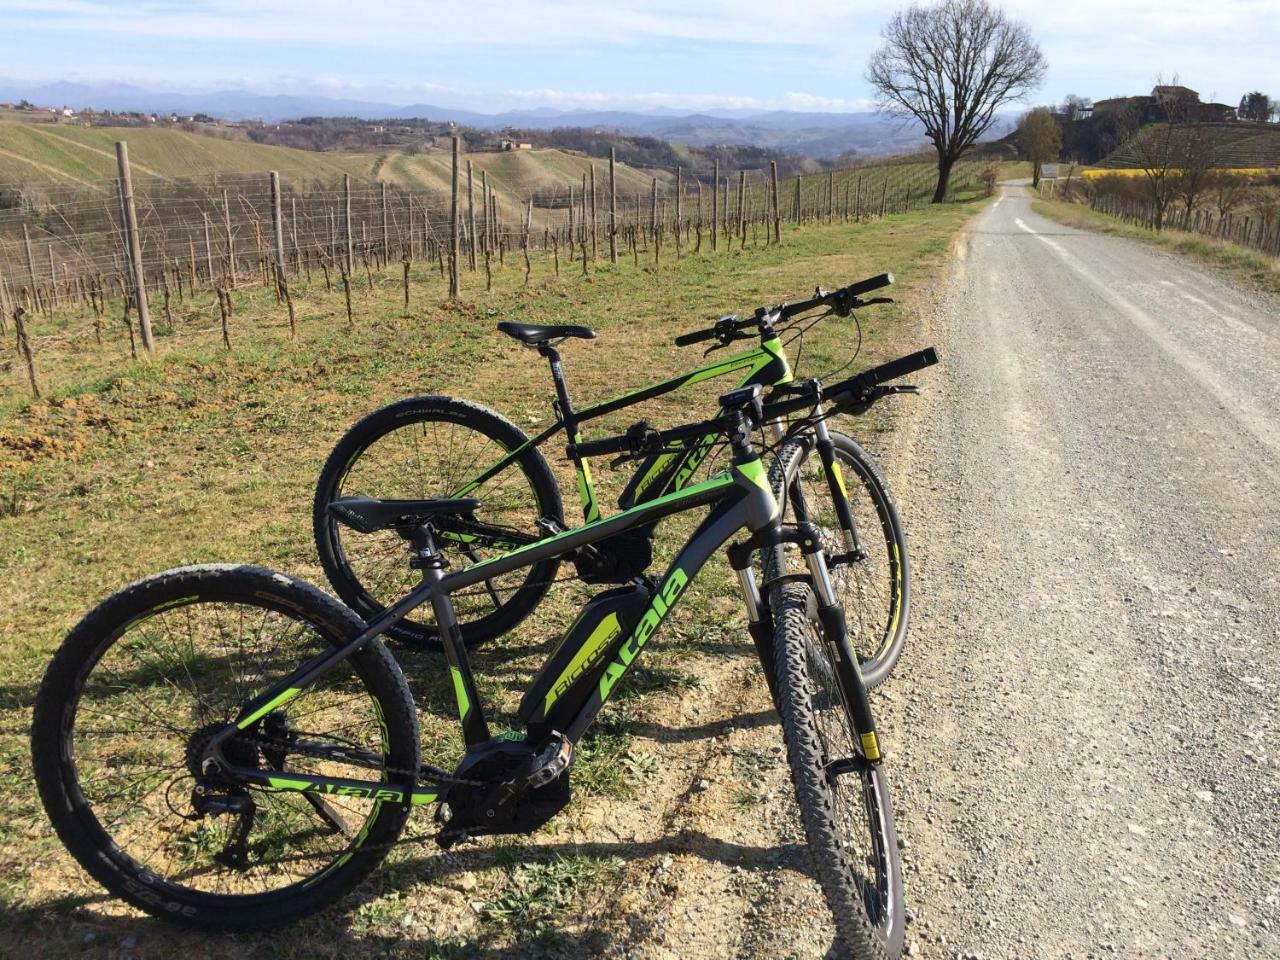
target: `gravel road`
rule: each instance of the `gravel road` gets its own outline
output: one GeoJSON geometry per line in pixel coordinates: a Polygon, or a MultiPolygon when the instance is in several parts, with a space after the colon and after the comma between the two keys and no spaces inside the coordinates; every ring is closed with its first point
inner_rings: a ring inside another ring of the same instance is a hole
{"type": "Polygon", "coordinates": [[[1280,314],[1275,303],[1138,243],[1066,229],[1033,213],[1026,189],[1009,185],[961,241],[931,332],[944,364],[919,379],[927,389],[901,447],[910,464],[896,476],[916,563],[916,602],[909,651],[881,702],[909,862],[907,895],[917,915],[908,932],[919,957],[1280,957],[1280,385],[1280,314]]]}

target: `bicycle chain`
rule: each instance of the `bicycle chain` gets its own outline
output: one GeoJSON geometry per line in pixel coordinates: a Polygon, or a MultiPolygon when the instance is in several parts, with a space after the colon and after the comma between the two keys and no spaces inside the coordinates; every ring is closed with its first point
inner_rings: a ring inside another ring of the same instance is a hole
{"type": "Polygon", "coordinates": [[[417,770],[413,770],[382,765],[375,767],[371,764],[352,757],[335,756],[328,747],[312,747],[300,742],[280,740],[262,735],[254,736],[239,735],[228,739],[251,743],[260,747],[264,745],[283,749],[287,752],[307,755],[322,759],[345,761],[368,769],[378,769],[394,775],[413,778],[414,780],[429,779],[433,784],[468,786],[489,786],[491,782],[457,777],[429,763],[423,763],[417,770]]]}

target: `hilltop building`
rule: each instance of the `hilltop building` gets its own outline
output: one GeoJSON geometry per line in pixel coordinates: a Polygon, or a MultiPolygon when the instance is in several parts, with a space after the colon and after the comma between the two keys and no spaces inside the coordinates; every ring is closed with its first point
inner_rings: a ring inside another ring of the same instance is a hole
{"type": "Polygon", "coordinates": [[[1110,115],[1130,114],[1136,116],[1140,123],[1166,122],[1171,116],[1189,117],[1205,122],[1221,122],[1235,120],[1236,108],[1227,104],[1202,102],[1197,92],[1187,87],[1176,85],[1155,85],[1149,95],[1118,97],[1094,101],[1091,114],[1096,117],[1110,115]]]}

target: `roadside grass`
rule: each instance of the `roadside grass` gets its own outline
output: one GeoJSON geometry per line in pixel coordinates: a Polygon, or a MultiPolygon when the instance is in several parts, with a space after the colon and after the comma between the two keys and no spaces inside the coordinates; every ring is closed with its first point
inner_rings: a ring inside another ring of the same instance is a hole
{"type": "MultiPolygon", "coordinates": [[[[27,735],[34,692],[51,653],[77,619],[110,592],[147,573],[189,562],[251,561],[323,584],[310,533],[310,497],[322,460],[352,420],[379,405],[417,393],[450,393],[490,404],[530,431],[550,422],[552,393],[544,360],[493,330],[500,319],[591,324],[600,338],[563,347],[570,388],[583,403],[615,395],[699,364],[700,352],[673,348],[671,339],[721,315],[892,270],[898,304],[864,312],[857,369],[922,346],[918,316],[953,238],[977,204],[927,206],[877,222],[786,230],[783,244],[676,257],[667,248],[661,266],[597,265],[588,277],[566,263],[560,281],[540,259],[528,288],[513,257],[495,271],[494,292],[485,294],[483,272],[465,275],[463,300],[447,305],[435,267],[414,266],[412,306],[402,309],[397,267],[356,285],[356,324],[347,326],[341,291],[326,293],[320,279],[297,285],[299,335],[290,340],[285,313],[268,290],[250,286],[236,292],[231,351],[222,348],[212,297],[189,298],[162,332],[155,360],[132,362],[118,322],[97,347],[89,314],[33,321],[47,398],[33,402],[24,392],[23,371],[11,363],[0,375],[0,633],[0,908],[7,948],[38,960],[83,952],[136,957],[272,957],[592,955],[602,930],[626,928],[603,894],[628,867],[576,847],[603,822],[648,817],[627,807],[639,792],[652,793],[682,746],[636,733],[657,710],[678,713],[726,651],[748,651],[727,565],[716,559],[670,620],[648,660],[603,715],[574,769],[575,801],[532,839],[486,841],[440,853],[428,817],[412,818],[408,834],[425,842],[398,849],[363,888],[337,908],[279,933],[208,938],[147,919],[104,896],[59,847],[31,783],[27,735]]],[[[565,583],[514,633],[476,651],[475,664],[495,732],[510,724],[524,687],[589,593],[581,584],[565,583]]],[[[461,752],[441,655],[395,648],[418,700],[426,758],[449,767],[461,752]]],[[[644,416],[666,425],[710,413],[727,380],[625,411],[590,429],[598,438],[644,416]]],[[[846,364],[860,340],[852,319],[829,318],[805,338],[798,374],[820,375],[846,364]]],[[[654,567],[660,570],[695,518],[677,518],[660,529],[654,567]]],[[[843,427],[871,443],[893,420],[888,410],[843,427]]],[[[628,476],[598,465],[602,504],[614,503],[628,476]]],[[[570,503],[574,487],[559,443],[546,450],[570,503]]]]}
{"type": "Polygon", "coordinates": [[[1159,233],[1076,203],[1056,200],[1034,200],[1031,207],[1035,212],[1064,225],[1132,239],[1186,256],[1197,262],[1215,269],[1244,284],[1271,294],[1280,295],[1280,259],[1224,241],[1198,234],[1168,229],[1159,233]]]}

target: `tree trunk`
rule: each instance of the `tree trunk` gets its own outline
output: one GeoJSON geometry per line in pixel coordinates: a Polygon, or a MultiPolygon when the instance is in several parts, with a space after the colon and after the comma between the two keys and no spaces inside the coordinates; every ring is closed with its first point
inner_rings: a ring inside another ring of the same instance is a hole
{"type": "Polygon", "coordinates": [[[950,178],[955,159],[940,153],[938,163],[938,179],[932,201],[934,203],[940,203],[945,201],[948,191],[950,178]]]}
{"type": "Polygon", "coordinates": [[[1042,170],[1040,161],[1036,159],[1033,163],[1033,181],[1032,185],[1033,189],[1037,189],[1039,185],[1042,170]]]}

